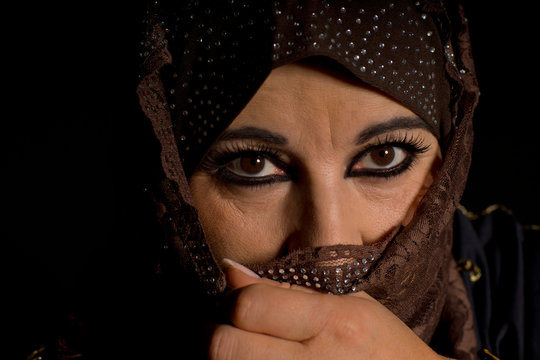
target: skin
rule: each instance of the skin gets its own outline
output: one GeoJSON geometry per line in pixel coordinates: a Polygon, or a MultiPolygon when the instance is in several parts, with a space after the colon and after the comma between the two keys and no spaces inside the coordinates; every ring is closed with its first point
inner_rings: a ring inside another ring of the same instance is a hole
{"type": "Polygon", "coordinates": [[[345,296],[336,296],[318,293],[310,289],[260,278],[239,264],[229,261],[225,266],[225,271],[229,285],[234,289],[229,295],[227,313],[230,323],[215,325],[208,352],[208,358],[221,360],[244,359],[391,359],[402,360],[411,359],[437,360],[448,359],[435,353],[402,322],[386,308],[366,293],[360,292],[345,296]]]}
{"type": "MultiPolygon", "coordinates": [[[[230,325],[217,325],[210,341],[210,359],[322,358],[426,359],[440,358],[394,315],[366,293],[340,297],[316,293],[310,290],[277,283],[238,271],[242,264],[269,261],[295,248],[341,244],[369,244],[378,241],[396,227],[409,223],[418,204],[432,182],[441,160],[437,139],[415,119],[416,115],[400,103],[364,85],[351,82],[334,74],[300,64],[291,64],[273,70],[256,94],[227,130],[231,136],[214,144],[210,152],[225,147],[263,144],[279,153],[280,162],[265,160],[264,174],[278,177],[280,181],[257,186],[248,186],[224,180],[217,171],[207,168],[195,172],[190,180],[193,197],[207,239],[216,258],[235,260],[226,264],[229,283],[234,290],[231,296],[230,325]],[[358,176],[359,172],[372,169],[374,164],[369,154],[359,159],[357,155],[374,144],[379,144],[389,138],[414,139],[424,148],[408,169],[392,177],[358,176]],[[374,134],[373,129],[390,123],[397,118],[406,118],[407,125],[374,134]],[[244,138],[254,127],[276,135],[271,142],[254,135],[244,138]],[[358,137],[370,130],[372,136],[358,137]],[[279,302],[288,306],[276,307],[279,302]]],[[[225,164],[229,170],[242,171],[237,162],[225,164]]]]}

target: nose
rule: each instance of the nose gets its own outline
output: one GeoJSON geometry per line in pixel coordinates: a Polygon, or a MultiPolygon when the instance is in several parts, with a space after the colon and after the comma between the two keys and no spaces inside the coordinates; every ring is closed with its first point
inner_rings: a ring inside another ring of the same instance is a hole
{"type": "Polygon", "coordinates": [[[357,202],[356,192],[351,182],[342,177],[336,176],[321,175],[296,184],[295,195],[291,205],[290,220],[293,224],[293,231],[288,240],[288,246],[289,250],[307,247],[327,246],[341,244],[349,244],[362,245],[361,220],[362,205],[357,202]]]}

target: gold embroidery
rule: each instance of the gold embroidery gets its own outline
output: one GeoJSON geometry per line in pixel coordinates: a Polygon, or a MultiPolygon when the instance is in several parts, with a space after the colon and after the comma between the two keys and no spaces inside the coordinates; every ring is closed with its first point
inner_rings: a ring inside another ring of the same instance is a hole
{"type": "Polygon", "coordinates": [[[477,214],[466,209],[463,205],[459,204],[458,207],[458,208],[467,218],[471,220],[475,220],[478,218],[478,214],[477,214]]]}
{"type": "Polygon", "coordinates": [[[471,220],[475,220],[479,218],[480,216],[484,216],[492,213],[498,210],[502,211],[510,215],[512,215],[513,214],[511,210],[505,206],[500,204],[493,204],[487,207],[479,213],[480,214],[467,210],[463,205],[459,204],[458,208],[465,216],[471,220]]]}
{"type": "MultiPolygon", "coordinates": [[[[480,216],[484,216],[492,213],[498,210],[502,211],[510,215],[514,215],[513,214],[512,210],[503,205],[499,204],[494,204],[489,206],[480,212],[480,214],[470,211],[460,204],[459,203],[458,208],[468,219],[473,220],[477,220],[480,216]]],[[[529,224],[525,225],[521,225],[522,230],[527,230],[540,231],[540,225],[534,224],[529,224]]]]}
{"type": "Polygon", "coordinates": [[[481,353],[486,356],[484,356],[483,359],[487,360],[488,359],[499,360],[501,359],[492,354],[489,350],[485,349],[483,349],[482,348],[481,353]]]}
{"type": "Polygon", "coordinates": [[[475,264],[472,260],[468,259],[464,259],[466,260],[462,260],[458,261],[457,266],[458,271],[464,272],[462,271],[468,272],[470,281],[474,283],[478,281],[482,276],[482,272],[479,266],[475,264]]]}
{"type": "Polygon", "coordinates": [[[45,346],[41,346],[40,348],[34,351],[29,355],[27,356],[26,360],[43,360],[43,355],[45,351],[45,346]]]}

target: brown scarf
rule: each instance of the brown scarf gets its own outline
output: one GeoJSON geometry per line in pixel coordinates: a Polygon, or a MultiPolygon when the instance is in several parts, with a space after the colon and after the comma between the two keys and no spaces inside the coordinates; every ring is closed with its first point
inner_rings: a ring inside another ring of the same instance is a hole
{"type": "Polygon", "coordinates": [[[162,146],[162,163],[165,175],[158,216],[167,230],[170,245],[178,254],[184,270],[198,278],[205,291],[214,295],[225,290],[225,281],[207,245],[193,205],[187,180],[210,145],[243,108],[273,68],[312,56],[324,56],[338,62],[353,76],[393,97],[418,114],[438,137],[444,154],[444,161],[437,177],[420,204],[412,221],[406,228],[396,230],[372,246],[339,245],[330,247],[301,249],[269,263],[251,265],[252,269],[263,276],[337,294],[365,290],[392,311],[428,344],[436,331],[448,334],[452,358],[474,359],[476,348],[471,307],[451,254],[453,215],[464,189],[472,150],[472,117],[478,96],[467,26],[460,7],[444,6],[439,2],[393,2],[381,1],[347,2],[343,7],[328,1],[283,1],[255,2],[234,0],[217,4],[195,1],[185,4],[164,2],[151,10],[143,56],[145,72],[138,89],[141,105],[151,121],[162,146]]]}

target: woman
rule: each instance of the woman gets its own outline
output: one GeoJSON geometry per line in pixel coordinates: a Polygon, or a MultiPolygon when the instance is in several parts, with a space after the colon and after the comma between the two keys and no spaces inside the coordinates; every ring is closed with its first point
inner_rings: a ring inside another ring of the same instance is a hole
{"type": "MultiPolygon", "coordinates": [[[[288,1],[207,3],[201,1],[184,4],[158,4],[151,13],[144,56],[146,71],[139,87],[139,98],[162,146],[163,194],[158,201],[160,218],[167,232],[166,246],[175,258],[162,264],[167,271],[211,296],[204,301],[219,299],[217,310],[206,319],[195,316],[194,323],[212,323],[202,351],[214,359],[323,358],[475,358],[486,342],[479,342],[471,302],[452,255],[453,217],[467,178],[472,142],[472,117],[478,94],[467,34],[467,25],[459,7],[445,7],[439,2],[366,2],[288,1]]],[[[188,297],[202,299],[191,288],[188,297]]],[[[214,312],[207,301],[202,312],[214,312]]]]}

